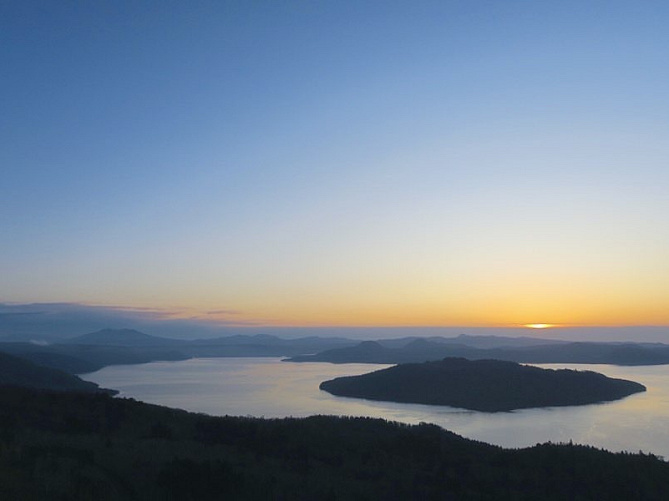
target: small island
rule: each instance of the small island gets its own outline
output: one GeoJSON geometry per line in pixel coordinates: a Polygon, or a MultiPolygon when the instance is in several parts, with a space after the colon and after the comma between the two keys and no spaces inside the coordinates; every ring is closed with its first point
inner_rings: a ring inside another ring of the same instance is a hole
{"type": "Polygon", "coordinates": [[[646,390],[645,386],[632,381],[610,378],[597,372],[562,369],[546,369],[498,360],[469,360],[462,358],[446,358],[440,361],[402,364],[359,376],[342,377],[320,383],[320,389],[335,395],[373,400],[449,406],[487,412],[508,411],[525,408],[582,405],[615,400],[646,390]]]}

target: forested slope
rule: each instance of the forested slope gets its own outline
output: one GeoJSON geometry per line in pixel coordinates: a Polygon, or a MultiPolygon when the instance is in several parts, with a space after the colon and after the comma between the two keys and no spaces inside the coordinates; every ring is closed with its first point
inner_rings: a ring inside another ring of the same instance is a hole
{"type": "Polygon", "coordinates": [[[669,492],[669,464],[649,455],[615,454],[580,446],[547,444],[523,450],[507,450],[465,439],[432,425],[408,426],[376,419],[323,417],[273,420],[236,417],[209,417],[102,395],[51,392],[14,388],[0,388],[0,498],[22,500],[137,500],[284,499],[289,500],[526,499],[667,499],[669,492]]]}

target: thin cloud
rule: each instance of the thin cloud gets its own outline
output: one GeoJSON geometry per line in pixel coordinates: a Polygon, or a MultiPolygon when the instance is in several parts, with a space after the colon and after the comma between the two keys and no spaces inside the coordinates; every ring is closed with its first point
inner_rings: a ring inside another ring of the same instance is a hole
{"type": "Polygon", "coordinates": [[[237,310],[231,310],[221,309],[219,310],[215,310],[204,312],[208,315],[237,315],[241,314],[241,311],[237,310]]]}
{"type": "MultiPolygon", "coordinates": [[[[76,303],[41,303],[19,304],[0,303],[0,339],[9,340],[46,340],[51,341],[83,334],[105,328],[135,328],[151,334],[173,337],[207,337],[224,334],[225,327],[242,327],[258,325],[255,321],[247,321],[239,319],[212,318],[206,314],[197,313],[190,309],[178,308],[158,308],[128,307],[119,305],[105,306],[76,303]]],[[[232,310],[222,310],[227,315],[238,315],[232,310]]]]}

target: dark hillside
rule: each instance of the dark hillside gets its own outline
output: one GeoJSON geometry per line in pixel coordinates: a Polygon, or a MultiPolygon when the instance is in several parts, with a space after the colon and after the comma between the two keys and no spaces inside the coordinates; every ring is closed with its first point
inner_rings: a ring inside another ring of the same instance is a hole
{"type": "Polygon", "coordinates": [[[75,344],[36,345],[31,343],[0,343],[0,352],[9,353],[32,361],[38,364],[57,369],[63,370],[72,374],[81,374],[95,371],[110,365],[147,363],[153,361],[168,361],[183,360],[189,357],[172,348],[155,347],[151,346],[145,347],[75,344]]]}
{"type": "Polygon", "coordinates": [[[78,391],[89,392],[110,391],[108,390],[101,390],[96,383],[84,381],[75,376],[59,370],[34,364],[30,361],[4,353],[0,352],[0,386],[15,386],[55,390],[66,391],[78,391]]]}
{"type": "Polygon", "coordinates": [[[99,394],[63,393],[0,387],[0,498],[22,500],[259,500],[318,500],[533,499],[624,499],[663,500],[669,496],[669,465],[652,455],[616,454],[581,446],[547,444],[523,450],[509,450],[468,440],[432,425],[409,426],[366,418],[313,417],[305,419],[265,419],[198,415],[99,394]]]}

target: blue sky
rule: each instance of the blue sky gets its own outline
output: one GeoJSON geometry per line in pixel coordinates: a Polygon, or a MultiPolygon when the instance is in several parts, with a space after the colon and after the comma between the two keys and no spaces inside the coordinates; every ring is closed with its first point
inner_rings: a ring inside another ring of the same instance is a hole
{"type": "Polygon", "coordinates": [[[3,278],[0,301],[11,304],[36,302],[161,309],[175,317],[268,325],[380,325],[509,326],[540,322],[568,325],[669,325],[669,196],[669,66],[667,62],[669,6],[663,2],[513,1],[367,2],[24,2],[0,5],[2,173],[0,272],[3,278]]]}

